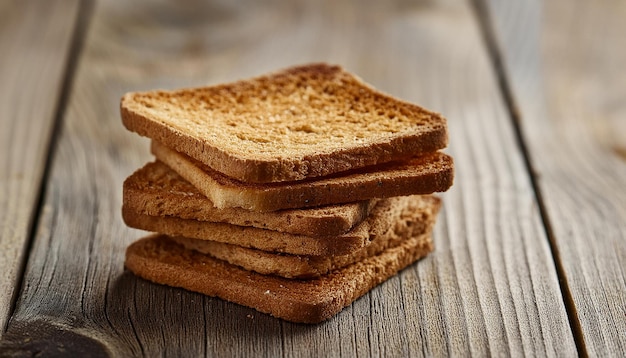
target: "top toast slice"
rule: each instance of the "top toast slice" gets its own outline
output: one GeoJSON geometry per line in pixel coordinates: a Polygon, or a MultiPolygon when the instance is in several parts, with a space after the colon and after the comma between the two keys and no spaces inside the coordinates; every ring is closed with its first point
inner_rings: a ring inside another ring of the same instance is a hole
{"type": "Polygon", "coordinates": [[[242,182],[264,183],[301,180],[383,163],[424,153],[433,152],[447,146],[447,133],[446,120],[440,115],[377,91],[340,67],[323,64],[314,64],[288,69],[261,77],[216,86],[166,91],[135,92],[124,95],[121,101],[121,114],[124,125],[130,130],[151,138],[204,164],[219,172],[242,182]]]}

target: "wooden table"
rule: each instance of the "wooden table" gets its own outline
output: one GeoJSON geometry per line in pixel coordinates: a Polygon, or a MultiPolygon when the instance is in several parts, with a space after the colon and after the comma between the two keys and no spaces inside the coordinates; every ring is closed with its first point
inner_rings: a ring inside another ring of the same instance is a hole
{"type": "Polygon", "coordinates": [[[444,356],[448,355],[505,356],[626,356],[626,52],[626,1],[509,1],[505,0],[429,1],[148,1],[8,0],[0,5],[0,355],[187,356],[444,356]],[[124,130],[119,115],[119,98],[127,91],[211,84],[237,79],[312,61],[326,61],[342,65],[384,91],[441,112],[449,119],[450,153],[456,160],[455,186],[443,196],[445,202],[434,233],[436,252],[375,289],[326,323],[311,326],[287,323],[222,300],[149,283],[123,271],[124,248],[145,233],[125,227],[120,214],[122,180],[150,159],[147,140],[124,130]]]}

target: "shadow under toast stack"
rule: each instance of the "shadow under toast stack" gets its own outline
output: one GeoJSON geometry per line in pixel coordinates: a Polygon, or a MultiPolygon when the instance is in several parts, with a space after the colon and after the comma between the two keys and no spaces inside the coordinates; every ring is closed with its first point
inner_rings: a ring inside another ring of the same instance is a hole
{"type": "Polygon", "coordinates": [[[379,284],[434,250],[431,234],[441,203],[432,193],[448,190],[453,180],[453,159],[439,151],[447,145],[446,121],[440,115],[381,93],[336,65],[312,64],[288,69],[268,75],[217,86],[167,91],[126,93],[121,102],[122,121],[129,130],[152,139],[151,149],[157,160],[136,171],[124,182],[122,215],[128,226],[155,233],[128,246],[125,266],[135,274],[150,281],[219,297],[292,322],[316,323],[328,319],[379,284]]]}

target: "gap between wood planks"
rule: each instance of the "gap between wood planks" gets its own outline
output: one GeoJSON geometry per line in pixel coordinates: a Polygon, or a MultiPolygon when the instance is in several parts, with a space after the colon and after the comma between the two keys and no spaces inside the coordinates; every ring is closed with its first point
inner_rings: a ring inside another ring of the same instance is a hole
{"type": "Polygon", "coordinates": [[[63,79],[54,114],[53,123],[52,123],[48,150],[43,163],[44,167],[36,198],[34,209],[24,249],[25,251],[24,259],[21,263],[18,272],[18,277],[8,313],[8,318],[4,327],[0,327],[2,333],[6,333],[9,322],[14,313],[16,304],[24,283],[24,274],[29,260],[30,254],[39,224],[40,217],[47,188],[51,165],[55,154],[58,140],[63,119],[65,113],[75,74],[79,57],[83,47],[86,31],[90,20],[92,16],[94,0],[81,0],[79,4],[77,15],[68,52],[67,62],[63,71],[63,79]]]}
{"type": "Polygon", "coordinates": [[[510,116],[517,144],[521,151],[526,168],[529,174],[531,183],[537,202],[542,223],[545,231],[557,274],[560,289],[571,329],[579,356],[587,356],[587,351],[581,325],[571,291],[567,280],[557,244],[556,244],[549,216],[547,212],[542,194],[537,182],[536,172],[532,164],[532,159],[525,142],[520,123],[522,119],[510,85],[506,75],[500,49],[497,42],[488,7],[484,0],[471,0],[471,6],[475,13],[489,57],[492,63],[500,91],[510,116]]]}

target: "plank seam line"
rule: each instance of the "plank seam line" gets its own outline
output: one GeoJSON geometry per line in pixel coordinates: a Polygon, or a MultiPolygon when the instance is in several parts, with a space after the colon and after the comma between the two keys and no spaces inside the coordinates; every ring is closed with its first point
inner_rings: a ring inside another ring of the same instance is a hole
{"type": "Polygon", "coordinates": [[[513,126],[516,142],[522,153],[524,164],[528,173],[539,211],[541,219],[554,263],[560,289],[570,327],[579,356],[584,357],[588,356],[587,350],[582,329],[576,308],[562,262],[550,220],[538,181],[537,173],[532,164],[532,159],[528,148],[524,140],[524,135],[521,126],[521,115],[516,102],[511,85],[507,79],[503,56],[496,37],[487,0],[471,0],[472,7],[475,13],[479,28],[490,60],[494,70],[500,91],[513,126]]]}
{"type": "Polygon", "coordinates": [[[4,333],[7,331],[16,308],[17,302],[23,290],[26,270],[39,225],[45,199],[47,192],[50,175],[51,167],[55,154],[60,135],[62,122],[67,106],[69,95],[71,92],[73,81],[78,62],[78,58],[82,50],[86,32],[91,15],[93,6],[93,0],[81,0],[79,3],[75,23],[69,48],[65,67],[63,71],[63,79],[60,88],[59,96],[55,107],[53,120],[48,145],[48,151],[44,159],[42,175],[36,197],[34,209],[30,219],[30,223],[26,242],[24,246],[24,251],[25,256],[18,270],[18,278],[9,309],[9,318],[5,327],[1,327],[4,333]]]}

